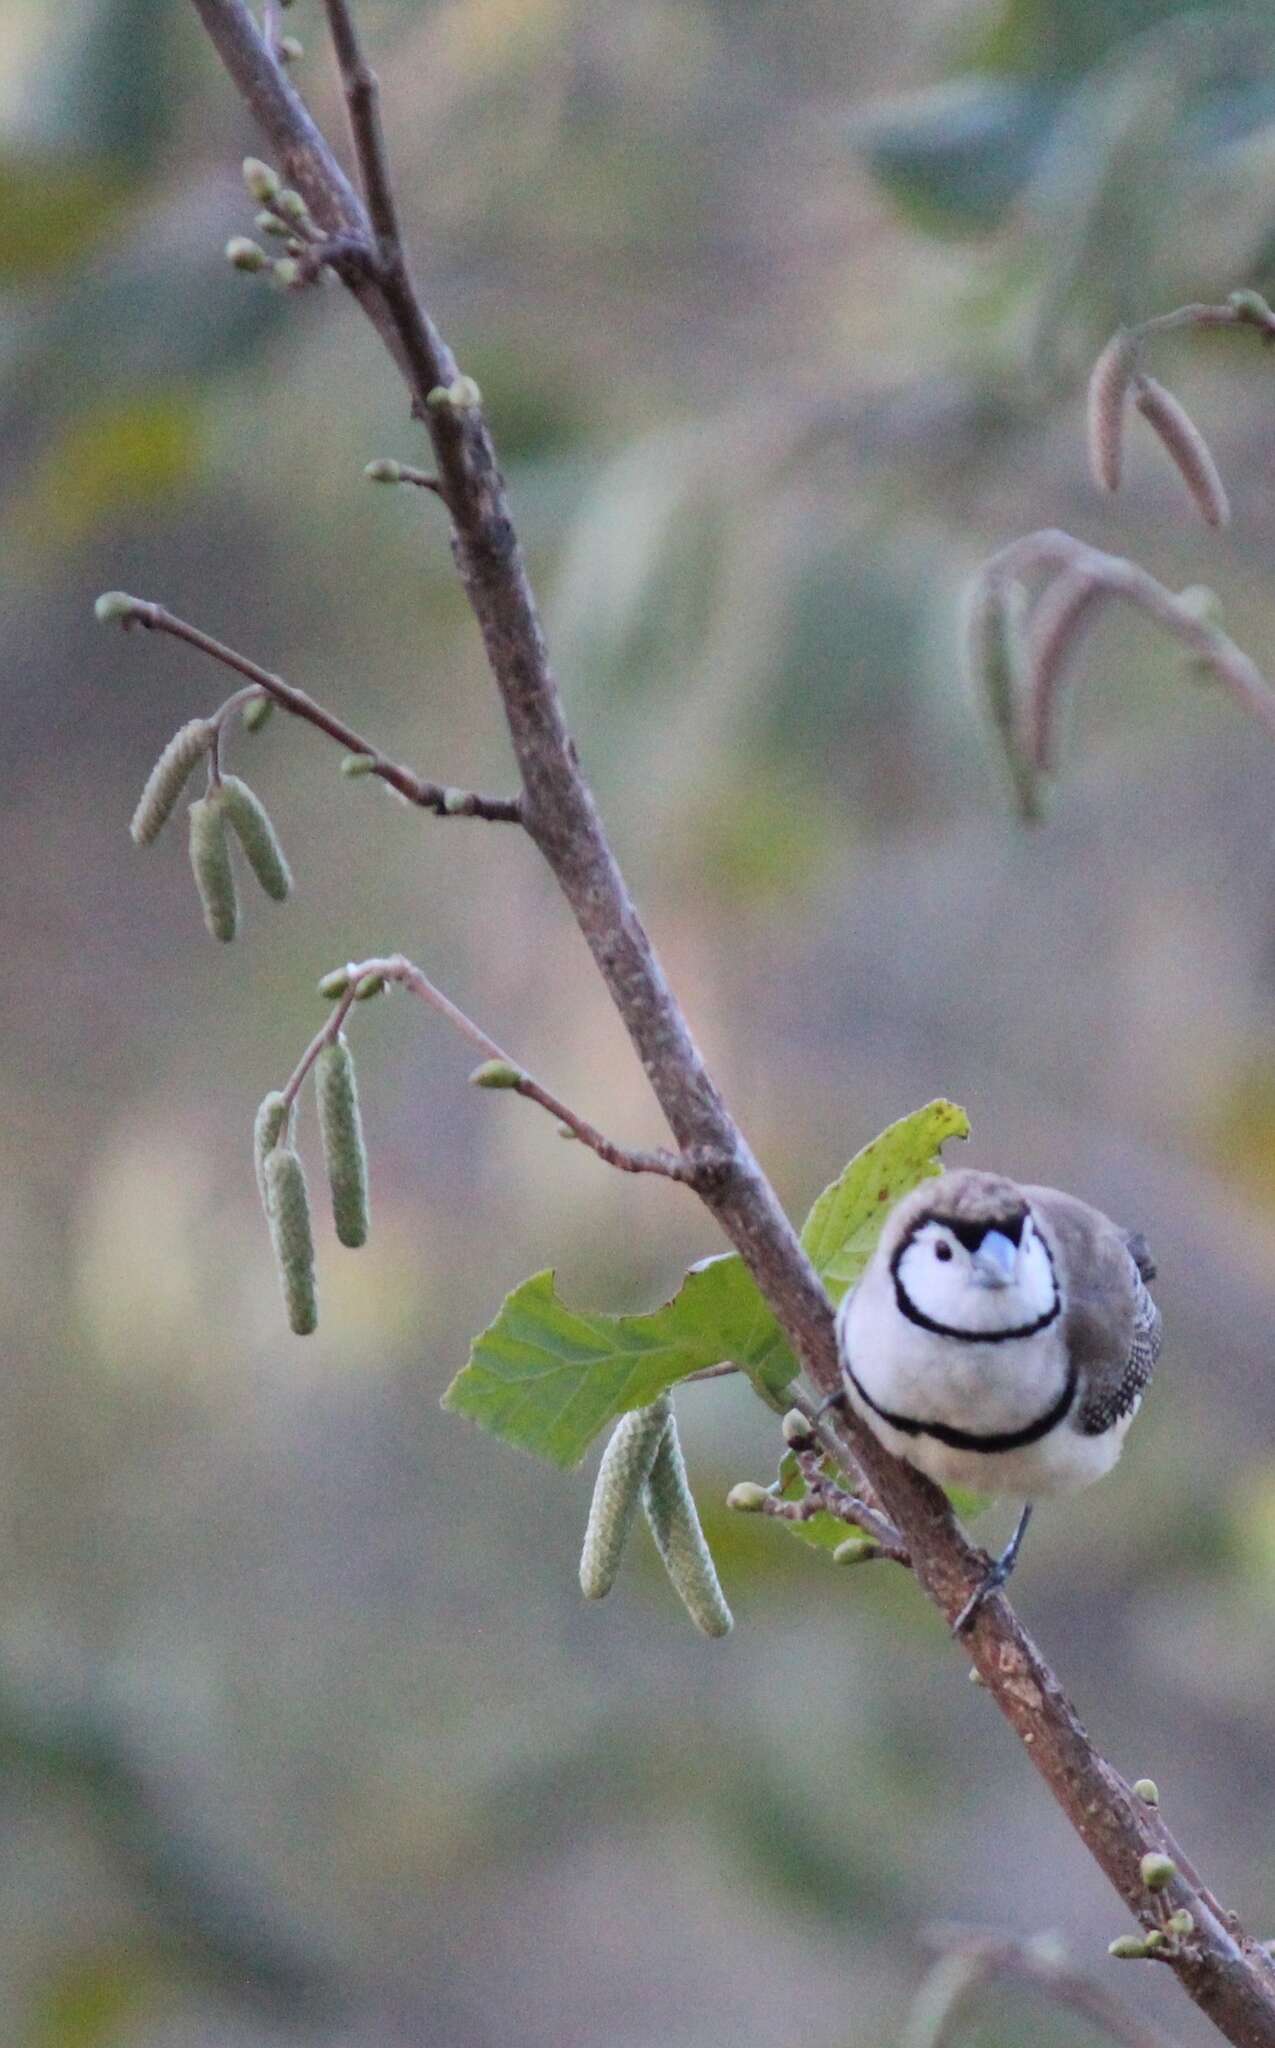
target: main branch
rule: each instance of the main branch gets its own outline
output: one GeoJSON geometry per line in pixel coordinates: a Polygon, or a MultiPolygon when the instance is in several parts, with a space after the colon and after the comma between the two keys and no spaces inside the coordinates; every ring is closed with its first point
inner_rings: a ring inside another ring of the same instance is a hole
{"type": "MultiPolygon", "coordinates": [[[[597,963],[682,1153],[723,1162],[703,1199],[746,1262],[817,1390],[834,1392],[840,1381],[831,1307],[773,1191],[724,1105],[643,928],[609,845],[568,729],[489,434],[479,408],[426,404],[430,393],[453,382],[456,366],[413,289],[394,215],[374,89],[346,0],[327,0],[372,218],[291,83],[279,68],[244,0],[192,0],[198,14],[284,170],[324,230],[353,237],[368,253],[346,280],[402,370],[416,415],[430,433],[442,496],[452,515],[454,552],[500,695],[524,790],[524,824],[550,865],[597,963]]],[[[1152,1925],[1155,1916],[1138,1868],[1143,1855],[1158,1850],[1178,1863],[1173,1902],[1194,1911],[1197,1933],[1173,1964],[1186,1990],[1238,2048],[1275,2048],[1275,1974],[1263,1952],[1242,1941],[1197,1882],[1161,1824],[1093,1748],[1054,1676],[1001,1596],[986,1602],[964,1646],[1073,1825],[1131,1909],[1152,1925]]],[[[950,1622],[982,1578],[983,1559],[965,1542],[939,1490],[892,1458],[858,1425],[845,1424],[838,1454],[861,1469],[906,1540],[918,1579],[950,1622]]]]}

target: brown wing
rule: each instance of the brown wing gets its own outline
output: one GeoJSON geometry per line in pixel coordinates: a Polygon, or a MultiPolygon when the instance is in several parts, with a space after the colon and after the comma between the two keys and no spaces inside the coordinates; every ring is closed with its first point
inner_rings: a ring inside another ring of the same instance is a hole
{"type": "Polygon", "coordinates": [[[1102,1434],[1137,1405],[1152,1373],[1160,1349],[1161,1319],[1141,1277],[1150,1260],[1145,1244],[1130,1238],[1099,1211],[1057,1190],[1032,1187],[1024,1190],[1051,1241],[1064,1283],[1064,1339],[1079,1376],[1081,1394],[1074,1421],[1083,1434],[1102,1434]]]}

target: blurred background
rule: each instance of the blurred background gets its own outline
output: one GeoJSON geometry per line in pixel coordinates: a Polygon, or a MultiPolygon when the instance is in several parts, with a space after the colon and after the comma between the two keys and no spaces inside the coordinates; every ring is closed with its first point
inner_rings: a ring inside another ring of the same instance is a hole
{"type": "MultiPolygon", "coordinates": [[[[574,1577],[591,1476],[541,1468],[439,1412],[438,1397],[510,1286],[549,1263],[580,1307],[653,1307],[718,1240],[689,1196],[611,1174],[524,1103],[467,1090],[468,1049],[404,999],[358,1013],[356,1042],[373,1161],[374,1235],[357,1258],[322,1238],[320,1334],[288,1336],[250,1170],[250,1120],[320,1022],[315,977],[347,956],[401,946],[546,1082],[624,1141],[657,1143],[661,1125],[581,943],[530,847],[500,827],[432,821],[339,774],[336,749],[278,718],[231,757],[271,804],[299,880],[284,911],[252,895],[233,949],[203,934],[178,823],[143,855],[125,829],[148,765],[177,724],[218,704],[230,680],[174,643],[96,630],[91,599],[113,585],[159,599],[307,688],[420,773],[499,792],[513,771],[434,500],[363,483],[368,458],[421,453],[390,365],[337,289],[289,298],[226,270],[224,240],[251,227],[237,163],[260,144],[179,0],[0,0],[0,388],[5,888],[0,1099],[0,2034],[17,2048],[713,2047],[726,2042],[860,2048],[899,2037],[935,1917],[1066,1939],[1074,1958],[1185,2044],[1214,2038],[1162,1973],[1107,1962],[1125,1916],[902,1574],[837,1572],[775,1528],[724,1515],[727,1486],[773,1472],[774,1425],[734,1383],[690,1388],[680,1403],[689,1461],[738,1624],[724,1645],[696,1639],[642,1536],[609,1603],[585,1610],[574,1577]]],[[[1163,341],[1153,363],[1206,427],[1233,497],[1234,528],[1211,535],[1145,433],[1110,504],[1087,481],[1081,424],[1086,366],[1116,322],[1275,279],[1275,34],[1259,12],[1132,0],[365,0],[413,245],[430,304],[489,404],[583,754],[643,911],[730,1100],[796,1214],[880,1125],[942,1092],[971,1111],[970,1162],[1068,1186],[1151,1237],[1168,1335],[1161,1375],[1115,1479],[1035,1526],[1015,1594],[1113,1762],[1159,1780],[1168,1819],[1255,1933],[1275,1934],[1275,1423],[1269,1365],[1275,1294],[1275,750],[1139,620],[1104,618],[1075,677],[1078,712],[1052,821],[1018,829],[959,672],[957,594],[983,555],[1024,529],[1055,523],[1221,596],[1229,630],[1269,668],[1275,660],[1275,434],[1270,359],[1250,332],[1163,341]]],[[[970,2043],[1089,2041],[1083,2026],[1005,1992],[970,2015],[970,2043]]],[[[299,0],[300,82],[333,130],[340,120],[316,0],[299,0]]]]}

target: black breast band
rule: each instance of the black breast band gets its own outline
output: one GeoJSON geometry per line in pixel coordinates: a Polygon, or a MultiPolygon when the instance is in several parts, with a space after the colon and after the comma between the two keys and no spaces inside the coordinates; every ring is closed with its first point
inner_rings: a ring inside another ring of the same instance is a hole
{"type": "Polygon", "coordinates": [[[985,1434],[965,1431],[937,1421],[924,1421],[887,1410],[874,1400],[864,1387],[846,1357],[843,1364],[846,1375],[865,1405],[892,1427],[909,1436],[928,1436],[951,1448],[986,1454],[1005,1452],[1025,1447],[1039,1440],[1062,1422],[1073,1402],[1078,1387],[1075,1365],[1070,1365],[1062,1392],[1050,1409],[1035,1420],[1015,1430],[985,1434]]]}

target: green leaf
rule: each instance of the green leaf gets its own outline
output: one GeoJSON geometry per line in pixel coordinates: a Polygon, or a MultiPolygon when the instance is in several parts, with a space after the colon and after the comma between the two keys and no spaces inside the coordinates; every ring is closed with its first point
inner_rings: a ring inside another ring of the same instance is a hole
{"type": "Polygon", "coordinates": [[[627,1411],[650,1404],[667,1388],[690,1373],[727,1360],[789,1380],[795,1370],[776,1325],[745,1268],[734,1254],[708,1259],[690,1271],[675,1297],[654,1313],[623,1316],[577,1313],[560,1301],[551,1270],[534,1276],[509,1295],[495,1321],[475,1340],[468,1363],[442,1398],[444,1407],[463,1414],[513,1444],[568,1467],[579,1461],[596,1433],[627,1411]]]}
{"type": "Polygon", "coordinates": [[[921,1181],[942,1171],[940,1148],[949,1138],[967,1138],[970,1126],[964,1109],[940,1098],[888,1127],[879,1137],[863,1148],[814,1204],[803,1227],[800,1239],[834,1301],[839,1301],[858,1278],[872,1254],[882,1222],[892,1206],[921,1181]]]}
{"type": "MultiPolygon", "coordinates": [[[[475,1340],[468,1363],[444,1395],[443,1407],[463,1414],[508,1442],[568,1467],[579,1461],[596,1433],[630,1410],[646,1406],[687,1374],[727,1361],[737,1365],[776,1410],[798,1369],[782,1332],[737,1253],[708,1258],[691,1269],[677,1295],[653,1313],[635,1315],[581,1314],[560,1301],[552,1272],[542,1272],[513,1291],[493,1323],[475,1340]]],[[[841,1296],[867,1263],[887,1208],[925,1177],[940,1171],[938,1149],[946,1138],[968,1134],[965,1113],[940,1100],[893,1125],[862,1151],[817,1201],[803,1229],[802,1242],[835,1299],[841,1296]]]]}

